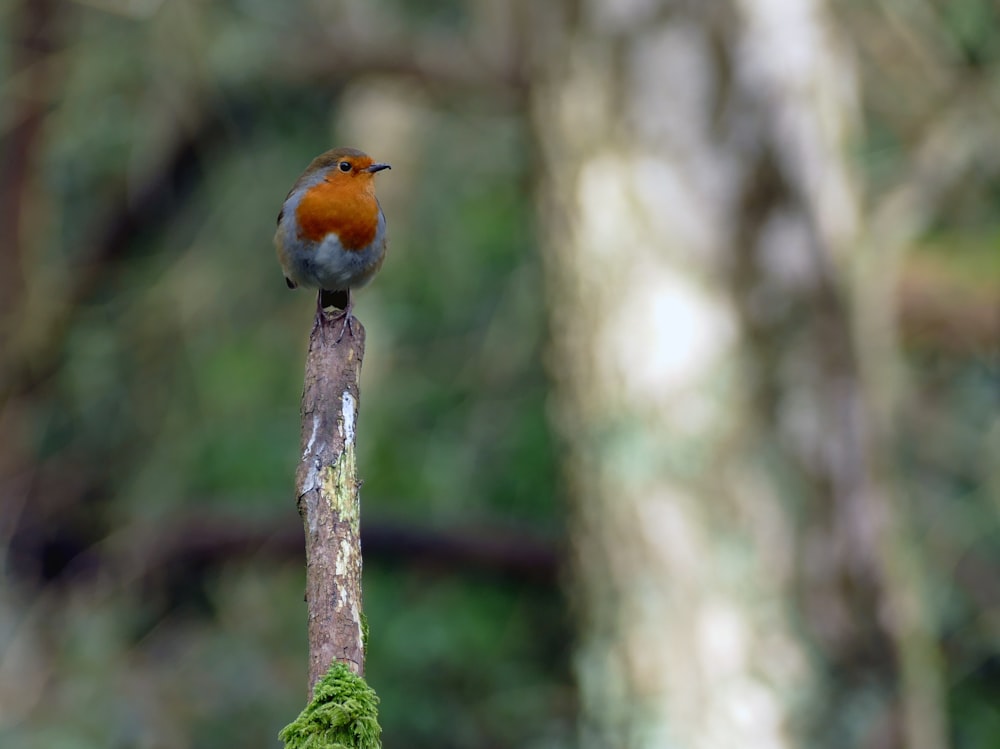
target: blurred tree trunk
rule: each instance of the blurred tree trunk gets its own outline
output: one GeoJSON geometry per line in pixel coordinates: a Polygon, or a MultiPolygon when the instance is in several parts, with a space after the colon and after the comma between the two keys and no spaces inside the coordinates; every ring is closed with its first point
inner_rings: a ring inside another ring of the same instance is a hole
{"type": "MultiPolygon", "coordinates": [[[[0,340],[3,344],[0,353],[9,356],[10,340],[16,327],[25,325],[15,313],[20,311],[24,284],[22,264],[31,238],[45,229],[29,232],[26,226],[27,217],[43,213],[30,203],[33,185],[32,174],[54,83],[52,64],[56,47],[57,6],[52,0],[24,0],[7,11],[5,20],[14,27],[9,54],[9,74],[0,98],[5,116],[0,135],[0,340]]],[[[10,363],[0,361],[0,376],[10,363]]],[[[3,395],[0,381],[0,400],[3,395]]]]}
{"type": "Polygon", "coordinates": [[[940,747],[944,742],[934,649],[920,614],[919,590],[905,562],[862,383],[846,278],[849,253],[858,238],[858,213],[844,152],[853,114],[854,74],[818,1],[599,1],[546,4],[531,16],[538,70],[532,108],[543,161],[541,208],[552,331],[552,365],[572,496],[575,589],[582,625],[577,661],[586,747],[940,747]]]}

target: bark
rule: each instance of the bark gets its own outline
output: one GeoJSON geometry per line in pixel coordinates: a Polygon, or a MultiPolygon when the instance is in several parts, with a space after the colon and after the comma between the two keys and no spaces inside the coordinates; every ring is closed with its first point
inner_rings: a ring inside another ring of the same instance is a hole
{"type": "Polygon", "coordinates": [[[894,561],[901,547],[878,456],[885,448],[869,421],[845,270],[859,234],[859,214],[844,154],[851,125],[854,84],[850,58],[837,42],[820,1],[611,2],[549,4],[535,19],[541,74],[532,100],[543,162],[542,214],[559,426],[566,440],[577,600],[583,627],[578,658],[585,746],[761,747],[942,746],[943,732],[932,642],[914,612],[921,606],[912,573],[894,561]]]}
{"type": "Polygon", "coordinates": [[[305,531],[307,568],[306,597],[308,612],[309,668],[309,696],[335,660],[346,664],[355,674],[362,675],[364,664],[361,587],[360,504],[356,462],[356,428],[359,399],[359,379],[365,345],[365,330],[355,318],[352,336],[346,333],[339,343],[334,343],[340,329],[339,321],[313,327],[307,356],[302,407],[301,459],[296,476],[298,507],[305,531]]]}

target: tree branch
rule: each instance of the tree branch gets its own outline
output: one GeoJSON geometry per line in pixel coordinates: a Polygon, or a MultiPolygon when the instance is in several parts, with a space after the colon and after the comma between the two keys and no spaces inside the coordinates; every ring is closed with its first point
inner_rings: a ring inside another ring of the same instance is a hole
{"type": "Polygon", "coordinates": [[[308,609],[309,674],[310,699],[317,684],[335,661],[343,662],[355,675],[363,674],[363,652],[361,592],[360,504],[355,451],[355,429],[359,398],[358,383],[365,345],[364,328],[355,320],[353,336],[346,336],[338,343],[333,343],[335,325],[321,324],[313,327],[307,358],[302,406],[301,459],[296,478],[297,500],[305,531],[307,568],[306,597],[308,609]]]}

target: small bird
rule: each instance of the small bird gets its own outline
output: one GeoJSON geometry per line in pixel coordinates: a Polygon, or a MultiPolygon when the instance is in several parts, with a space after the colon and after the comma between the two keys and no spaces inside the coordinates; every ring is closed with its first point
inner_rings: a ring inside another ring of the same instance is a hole
{"type": "Polygon", "coordinates": [[[283,270],[287,286],[292,290],[299,286],[318,288],[316,326],[326,319],[323,309],[323,291],[346,293],[345,308],[333,318],[344,317],[338,343],[347,329],[353,335],[351,324],[353,302],[351,290],[362,286],[372,279],[383,264],[387,246],[386,221],[374,191],[374,174],[390,168],[389,164],[375,162],[366,154],[354,148],[335,148],[315,158],[295,183],[286,198],[278,216],[275,243],[278,258],[283,270]]]}

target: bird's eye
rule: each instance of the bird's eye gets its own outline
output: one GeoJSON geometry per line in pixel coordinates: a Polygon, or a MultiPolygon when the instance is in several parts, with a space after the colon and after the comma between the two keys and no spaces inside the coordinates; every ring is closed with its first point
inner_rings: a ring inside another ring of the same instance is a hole
{"type": "Polygon", "coordinates": [[[337,165],[340,171],[345,173],[350,171],[352,167],[350,163],[346,161],[342,161],[337,165]]]}

